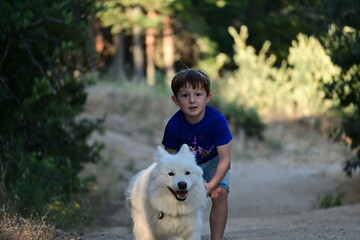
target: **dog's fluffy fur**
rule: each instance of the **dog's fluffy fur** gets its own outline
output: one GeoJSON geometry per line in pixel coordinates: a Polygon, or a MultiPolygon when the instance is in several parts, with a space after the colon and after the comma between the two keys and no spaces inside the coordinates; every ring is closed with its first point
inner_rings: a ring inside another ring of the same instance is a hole
{"type": "Polygon", "coordinates": [[[206,193],[202,176],[203,171],[196,163],[194,154],[190,151],[188,146],[184,144],[177,154],[170,154],[165,150],[159,146],[155,155],[155,161],[152,165],[136,174],[131,180],[126,193],[133,221],[133,232],[136,240],[167,240],[171,239],[196,240],[201,240],[202,216],[202,210],[205,204],[206,198],[206,193]]]}

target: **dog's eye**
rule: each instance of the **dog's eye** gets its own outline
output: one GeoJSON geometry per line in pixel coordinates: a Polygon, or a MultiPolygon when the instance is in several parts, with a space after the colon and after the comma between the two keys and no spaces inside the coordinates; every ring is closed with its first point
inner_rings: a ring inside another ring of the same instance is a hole
{"type": "Polygon", "coordinates": [[[176,174],[172,172],[169,172],[168,175],[170,176],[174,176],[176,174]]]}
{"type": "Polygon", "coordinates": [[[186,175],[190,175],[191,174],[190,171],[186,171],[185,174],[186,175]]]}

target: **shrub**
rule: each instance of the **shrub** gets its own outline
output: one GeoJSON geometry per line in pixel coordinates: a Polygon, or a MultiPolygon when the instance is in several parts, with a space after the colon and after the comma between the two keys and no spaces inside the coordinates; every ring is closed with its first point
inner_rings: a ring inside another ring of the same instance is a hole
{"type": "Polygon", "coordinates": [[[275,66],[276,59],[274,55],[269,55],[270,42],[265,42],[261,50],[257,53],[254,47],[245,44],[248,37],[248,31],[246,26],[242,26],[239,33],[233,27],[229,28],[230,33],[234,39],[234,48],[235,54],[233,58],[234,62],[238,68],[220,83],[221,93],[223,98],[238,105],[256,106],[261,112],[275,113],[286,115],[294,114],[299,115],[311,115],[327,111],[327,107],[332,107],[332,101],[324,100],[325,93],[321,88],[322,81],[329,81],[335,76],[339,75],[340,68],[332,63],[330,58],[324,48],[316,38],[299,34],[296,41],[292,41],[292,46],[289,50],[289,55],[287,61],[284,61],[280,67],[275,66]]]}
{"type": "Polygon", "coordinates": [[[342,205],[343,194],[327,194],[321,199],[320,203],[320,207],[323,208],[328,208],[337,207],[342,205]]]}
{"type": "Polygon", "coordinates": [[[0,34],[0,110],[1,114],[0,123],[0,167],[1,183],[0,188],[1,194],[6,192],[21,214],[29,215],[34,211],[40,211],[49,201],[55,197],[69,198],[70,194],[83,189],[83,184],[78,175],[82,168],[82,164],[88,162],[96,162],[100,157],[101,144],[97,143],[88,144],[87,139],[94,130],[101,130],[101,120],[91,121],[87,119],[75,119],[81,112],[86,99],[85,87],[90,83],[83,75],[89,71],[91,56],[87,26],[87,16],[93,9],[91,0],[79,1],[68,0],[62,1],[53,1],[37,0],[35,1],[6,1],[1,4],[0,25],[2,26],[0,34]]]}
{"type": "Polygon", "coordinates": [[[248,137],[257,137],[262,138],[262,133],[266,126],[261,119],[261,118],[256,109],[252,107],[248,107],[244,105],[237,105],[231,102],[227,102],[226,100],[221,100],[217,97],[213,97],[211,104],[212,105],[220,109],[227,119],[230,125],[234,126],[235,131],[242,129],[248,137]]]}
{"type": "MultiPolygon", "coordinates": [[[[338,115],[342,117],[342,126],[343,138],[348,145],[352,150],[351,154],[344,163],[344,170],[349,177],[360,167],[360,59],[359,55],[360,49],[360,30],[347,26],[340,20],[345,20],[346,25],[346,20],[340,18],[339,25],[331,25],[329,31],[328,36],[324,44],[331,54],[332,60],[337,64],[342,67],[340,75],[324,83],[323,87],[327,98],[331,99],[337,102],[338,115]]],[[[336,1],[339,6],[342,6],[342,2],[336,1]]],[[[353,19],[359,19],[359,17],[355,14],[353,19]]]]}

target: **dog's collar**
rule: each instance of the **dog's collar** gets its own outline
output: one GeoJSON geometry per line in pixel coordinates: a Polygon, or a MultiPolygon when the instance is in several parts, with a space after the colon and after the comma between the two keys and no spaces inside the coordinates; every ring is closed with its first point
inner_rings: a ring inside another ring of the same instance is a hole
{"type": "Polygon", "coordinates": [[[161,211],[160,213],[159,211],[158,218],[160,220],[164,217],[164,213],[161,211]]]}

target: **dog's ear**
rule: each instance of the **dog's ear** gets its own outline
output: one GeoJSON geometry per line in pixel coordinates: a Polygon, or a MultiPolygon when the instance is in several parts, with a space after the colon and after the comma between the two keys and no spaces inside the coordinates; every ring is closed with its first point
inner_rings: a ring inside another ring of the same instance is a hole
{"type": "Polygon", "coordinates": [[[193,152],[192,152],[187,144],[183,144],[178,153],[178,155],[182,155],[184,158],[189,159],[193,159],[195,156],[193,152]]]}
{"type": "Polygon", "coordinates": [[[161,163],[166,156],[170,154],[165,150],[165,149],[160,146],[158,146],[157,149],[155,156],[155,162],[160,163],[161,163]]]}

